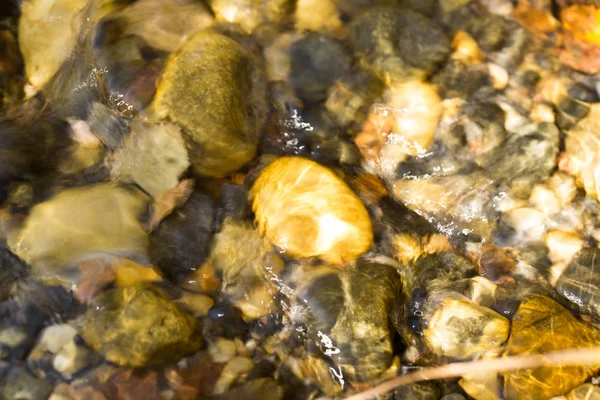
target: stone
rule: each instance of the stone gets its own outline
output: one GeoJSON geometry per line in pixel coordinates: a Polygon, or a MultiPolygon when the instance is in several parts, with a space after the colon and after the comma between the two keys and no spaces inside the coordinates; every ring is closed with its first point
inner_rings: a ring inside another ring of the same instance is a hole
{"type": "Polygon", "coordinates": [[[215,201],[208,196],[194,191],[190,196],[185,204],[166,217],[150,235],[150,255],[152,263],[160,268],[167,278],[177,281],[181,280],[201,266],[209,254],[209,247],[215,213],[215,201]]]}
{"type": "Polygon", "coordinates": [[[598,199],[598,194],[600,191],[600,182],[597,182],[597,172],[600,161],[597,150],[599,145],[597,137],[599,130],[600,104],[592,104],[590,108],[588,115],[577,124],[569,133],[565,139],[565,147],[567,156],[563,162],[559,167],[561,170],[570,174],[575,178],[577,186],[583,188],[588,196],[598,199]]]}
{"type": "Polygon", "coordinates": [[[358,263],[357,268],[340,270],[331,266],[299,266],[293,269],[286,269],[286,274],[291,274],[286,280],[282,292],[287,293],[293,288],[292,307],[297,310],[292,317],[294,322],[307,324],[309,336],[338,367],[343,369],[345,377],[353,381],[366,382],[378,376],[389,368],[393,361],[393,342],[401,312],[399,305],[402,288],[402,279],[394,268],[388,265],[362,261],[358,263]]]}
{"type": "Polygon", "coordinates": [[[477,162],[486,172],[490,178],[497,182],[504,182],[510,185],[512,195],[518,198],[528,198],[534,185],[547,179],[556,166],[556,157],[559,151],[559,132],[554,124],[541,123],[527,125],[518,129],[518,134],[509,135],[494,151],[488,152],[478,157],[477,162]]]}
{"type": "Polygon", "coordinates": [[[433,382],[418,382],[420,383],[415,383],[404,385],[394,389],[394,400],[414,399],[417,400],[438,400],[441,396],[441,391],[439,387],[433,382]]]}
{"type": "Polygon", "coordinates": [[[47,380],[37,378],[30,375],[24,367],[13,367],[2,379],[0,383],[0,398],[4,399],[35,400],[44,400],[48,398],[53,391],[54,385],[47,380]]]}
{"type": "Polygon", "coordinates": [[[425,341],[430,350],[436,355],[460,359],[468,359],[489,352],[499,352],[509,336],[510,323],[506,318],[488,308],[480,306],[467,300],[448,297],[442,300],[429,320],[429,325],[424,333],[425,341]]]}
{"type": "Polygon", "coordinates": [[[351,64],[351,57],[340,43],[323,34],[317,33],[311,33],[293,43],[290,49],[291,67],[290,79],[293,87],[300,98],[317,101],[324,99],[327,95],[327,89],[344,74],[351,64]]]}
{"type": "MultiPolygon", "coordinates": [[[[596,346],[600,345],[600,334],[593,328],[575,319],[570,312],[548,297],[540,295],[534,295],[525,299],[520,305],[512,320],[511,334],[506,347],[505,356],[511,356],[540,354],[567,349],[583,348],[596,346]]],[[[599,369],[600,365],[578,365],[574,366],[545,366],[533,369],[526,369],[504,373],[504,392],[507,400],[526,398],[534,400],[541,400],[565,394],[582,384],[599,369]]]]}
{"type": "Polygon", "coordinates": [[[217,338],[216,340],[210,343],[208,350],[212,360],[217,363],[226,363],[232,358],[236,355],[236,345],[234,341],[221,338],[217,338]]]}
{"type": "Polygon", "coordinates": [[[5,243],[0,243],[0,300],[2,300],[8,296],[14,284],[18,282],[29,274],[31,268],[27,264],[8,249],[5,243]]]}
{"type": "Polygon", "coordinates": [[[177,303],[190,310],[194,315],[199,317],[203,317],[207,316],[209,311],[214,304],[214,301],[209,297],[203,294],[189,293],[185,292],[182,297],[177,300],[177,303]]]}
{"type": "Polygon", "coordinates": [[[114,272],[114,284],[119,288],[135,286],[141,283],[150,282],[157,282],[162,280],[161,275],[152,267],[144,266],[127,259],[117,259],[112,262],[112,268],[114,272]]]}
{"type": "Polygon", "coordinates": [[[586,383],[573,390],[566,395],[566,400],[600,400],[600,387],[596,386],[589,383],[586,383]]]}
{"type": "Polygon", "coordinates": [[[178,184],[180,176],[187,170],[190,164],[181,131],[176,125],[166,123],[152,124],[136,120],[132,125],[130,135],[125,138],[124,143],[112,156],[112,173],[113,179],[119,179],[125,182],[134,182],[152,196],[156,197],[174,187],[178,184]]]}
{"type": "Polygon", "coordinates": [[[79,262],[102,255],[106,257],[117,254],[143,262],[147,261],[147,236],[138,219],[146,210],[148,203],[148,197],[135,188],[102,184],[64,190],[50,199],[35,206],[20,231],[15,232],[8,238],[9,248],[33,267],[33,272],[40,275],[68,274],[70,269],[79,262]],[[52,231],[52,235],[48,237],[47,231],[52,231]]]}
{"type": "Polygon", "coordinates": [[[379,6],[370,9],[353,19],[348,27],[350,40],[357,57],[361,59],[361,63],[377,73],[383,79],[395,80],[422,76],[434,70],[436,66],[446,58],[450,51],[450,42],[441,28],[423,16],[410,10],[394,7],[379,6]]]}
{"type": "Polygon", "coordinates": [[[219,378],[215,384],[213,391],[214,394],[220,394],[226,392],[236,381],[241,379],[245,375],[249,373],[254,367],[254,363],[249,358],[241,357],[234,357],[226,364],[219,378]]]}
{"type": "Polygon", "coordinates": [[[95,350],[105,356],[107,360],[122,365],[136,367],[158,365],[176,361],[182,357],[198,350],[202,343],[196,320],[177,306],[157,287],[150,285],[141,285],[132,287],[112,289],[102,294],[86,314],[86,322],[81,334],[85,341],[95,350]]]}
{"type": "Polygon", "coordinates": [[[193,171],[201,175],[219,177],[223,177],[235,172],[255,156],[261,130],[265,120],[266,98],[263,72],[259,63],[252,54],[235,41],[223,35],[207,31],[202,31],[192,36],[171,58],[160,80],[152,108],[159,118],[168,119],[182,126],[189,134],[185,135],[193,171]]]}
{"type": "Polygon", "coordinates": [[[600,270],[596,272],[596,259],[600,253],[600,249],[594,248],[584,248],[575,253],[572,259],[565,259],[568,264],[565,269],[559,272],[551,271],[552,276],[551,279],[555,281],[556,290],[558,294],[569,301],[573,309],[586,314],[590,314],[595,318],[600,318],[600,270]]]}
{"type": "Polygon", "coordinates": [[[28,0],[23,2],[21,9],[21,17],[19,21],[19,46],[25,62],[25,70],[29,83],[37,89],[42,89],[58,70],[65,59],[69,56],[76,46],[79,34],[84,22],[84,9],[89,0],[62,0],[50,2],[46,0],[28,0]]]}
{"type": "Polygon", "coordinates": [[[233,0],[213,0],[210,4],[217,21],[224,21],[240,25],[245,31],[251,32],[270,27],[273,29],[278,29],[280,24],[286,21],[291,13],[293,7],[291,0],[245,0],[241,1],[233,0]]]}
{"type": "Polygon", "coordinates": [[[366,208],[345,183],[330,170],[312,161],[298,157],[283,157],[269,164],[260,174],[251,189],[252,204],[260,232],[272,243],[293,257],[320,257],[325,261],[338,264],[352,260],[368,250],[373,240],[371,222],[366,208]]]}
{"type": "Polygon", "coordinates": [[[87,348],[76,344],[74,340],[71,340],[55,355],[52,364],[55,370],[59,372],[68,378],[80,371],[89,365],[89,361],[88,357],[90,352],[87,348]]]}
{"type": "Polygon", "coordinates": [[[253,320],[266,315],[274,310],[273,295],[276,289],[267,278],[270,274],[277,276],[283,268],[283,264],[279,258],[268,252],[264,242],[249,221],[240,221],[234,218],[226,218],[220,232],[215,235],[210,255],[210,262],[222,276],[223,288],[221,293],[234,305],[242,311],[246,320],[253,320]]]}
{"type": "Polygon", "coordinates": [[[476,400],[501,400],[501,385],[497,373],[492,372],[490,373],[477,373],[461,378],[459,384],[464,391],[472,398],[476,400]]]}
{"type": "Polygon", "coordinates": [[[353,139],[366,161],[368,167],[373,168],[377,173],[386,177],[395,175],[398,165],[410,156],[419,157],[425,156],[433,142],[434,136],[442,111],[440,99],[433,85],[414,80],[409,80],[389,87],[384,94],[384,104],[375,104],[368,115],[361,132],[353,139]]]}
{"type": "Polygon", "coordinates": [[[53,354],[56,354],[77,335],[77,331],[70,325],[66,324],[59,324],[50,326],[44,329],[41,334],[36,347],[31,353],[30,358],[38,358],[44,352],[49,352],[53,354]]]}
{"type": "Polygon", "coordinates": [[[284,390],[273,378],[261,378],[246,382],[246,383],[227,392],[214,397],[215,400],[234,400],[242,398],[249,400],[284,400],[284,390]]]}

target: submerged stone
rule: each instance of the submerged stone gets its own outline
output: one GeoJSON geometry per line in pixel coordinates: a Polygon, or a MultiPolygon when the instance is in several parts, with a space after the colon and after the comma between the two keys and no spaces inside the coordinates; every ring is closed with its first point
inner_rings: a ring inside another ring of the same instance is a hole
{"type": "Polygon", "coordinates": [[[312,161],[298,157],[283,157],[271,163],[263,170],[251,189],[253,205],[260,232],[275,245],[293,257],[320,257],[327,262],[338,263],[356,258],[369,249],[373,239],[370,218],[365,207],[354,193],[347,187],[345,183],[330,170],[312,161]]]}
{"type": "Polygon", "coordinates": [[[394,79],[425,75],[429,73],[441,62],[446,58],[450,51],[450,43],[442,29],[423,16],[410,10],[399,8],[381,6],[371,8],[354,19],[349,26],[349,35],[357,56],[361,57],[363,63],[384,78],[394,79]]]}
{"type": "Polygon", "coordinates": [[[86,314],[86,322],[81,335],[89,345],[112,362],[122,365],[136,367],[160,365],[176,361],[182,357],[193,353],[199,349],[202,343],[196,320],[177,306],[157,287],[150,285],[142,285],[132,287],[113,289],[106,292],[99,297],[95,305],[90,308],[86,314]]]}
{"type": "Polygon", "coordinates": [[[467,359],[488,352],[499,351],[508,337],[510,326],[510,322],[504,317],[490,309],[478,305],[468,300],[448,297],[444,299],[429,320],[429,325],[424,334],[426,344],[436,355],[462,359],[467,359]]]}
{"type": "Polygon", "coordinates": [[[132,124],[131,134],[124,140],[124,145],[115,152],[112,162],[113,166],[112,175],[126,182],[135,182],[147,192],[155,197],[177,185],[180,177],[190,165],[184,141],[180,130],[176,125],[166,123],[154,125],[137,121],[132,124]]]}
{"type": "MultiPolygon", "coordinates": [[[[600,250],[596,248],[584,248],[575,254],[569,265],[560,274],[556,283],[556,289],[559,294],[571,302],[573,308],[583,313],[590,314],[596,318],[600,318],[600,269],[596,271],[596,259],[600,254],[600,250]]],[[[600,257],[598,260],[600,264],[600,257]]]]}
{"type": "Polygon", "coordinates": [[[38,0],[25,0],[22,5],[19,26],[19,45],[24,58],[26,74],[29,82],[37,89],[41,89],[50,80],[74,49],[77,43],[79,33],[84,21],[82,11],[90,0],[60,0],[56,1],[38,0]]]}
{"type": "Polygon", "coordinates": [[[193,171],[201,175],[222,177],[235,172],[254,157],[265,118],[266,90],[262,82],[263,72],[252,54],[235,41],[223,35],[203,30],[191,37],[171,58],[160,80],[153,106],[154,110],[160,118],[168,119],[181,125],[187,133],[186,138],[193,171]]]}
{"type": "Polygon", "coordinates": [[[356,269],[347,269],[340,272],[337,268],[325,266],[316,267],[300,266],[293,271],[285,271],[291,275],[286,281],[294,290],[294,305],[298,310],[294,322],[307,324],[310,337],[317,342],[322,351],[353,380],[367,381],[379,375],[391,366],[393,359],[393,342],[395,335],[395,328],[400,317],[400,299],[402,288],[402,282],[400,276],[392,266],[367,262],[360,262],[356,269]]]}
{"type": "MultiPolygon", "coordinates": [[[[593,328],[575,319],[570,312],[551,299],[541,295],[533,295],[522,302],[512,320],[511,335],[507,345],[505,356],[541,354],[559,350],[591,347],[600,345],[600,334],[593,328]]],[[[507,400],[514,400],[524,398],[535,400],[547,399],[555,396],[564,395],[581,384],[596,371],[600,365],[575,365],[571,366],[548,366],[505,373],[504,378],[505,383],[504,392],[507,400]]]]}
{"type": "Polygon", "coordinates": [[[34,273],[45,275],[65,273],[76,264],[87,259],[95,258],[99,255],[110,256],[115,254],[137,259],[143,262],[147,261],[147,235],[138,219],[147,209],[148,197],[137,189],[107,184],[89,186],[64,190],[52,198],[33,207],[29,216],[20,230],[11,234],[8,243],[12,251],[32,266],[34,273]]]}
{"type": "Polygon", "coordinates": [[[208,196],[198,193],[193,193],[182,208],[177,209],[163,220],[158,227],[150,236],[150,255],[152,263],[158,266],[167,277],[177,281],[182,279],[201,266],[208,256],[210,241],[212,234],[212,228],[215,211],[215,201],[208,196]]]}

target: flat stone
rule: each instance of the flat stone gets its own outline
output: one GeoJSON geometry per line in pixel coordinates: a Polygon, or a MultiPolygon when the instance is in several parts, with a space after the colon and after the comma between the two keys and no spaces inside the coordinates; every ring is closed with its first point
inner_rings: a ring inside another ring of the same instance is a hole
{"type": "Polygon", "coordinates": [[[34,273],[48,275],[66,273],[77,263],[103,255],[109,257],[116,254],[143,261],[147,261],[147,235],[138,219],[146,210],[149,198],[138,189],[108,184],[98,184],[65,190],[48,200],[33,207],[21,230],[13,233],[7,240],[12,251],[32,266],[34,273]]]}
{"type": "Polygon", "coordinates": [[[112,362],[122,365],[137,367],[148,365],[159,365],[175,361],[198,350],[202,342],[195,319],[177,306],[157,287],[150,285],[143,285],[110,290],[101,295],[86,314],[86,323],[81,334],[89,345],[112,362]]]}
{"type": "MultiPolygon", "coordinates": [[[[512,320],[511,336],[507,344],[505,356],[540,354],[565,349],[592,347],[600,344],[600,334],[594,328],[579,321],[567,310],[550,298],[540,295],[534,295],[524,300],[520,305],[512,320]]],[[[580,366],[548,366],[531,369],[509,372],[504,375],[505,384],[504,391],[507,400],[526,398],[534,400],[541,400],[565,394],[585,382],[600,366],[578,365],[580,366]]]]}
{"type": "Polygon", "coordinates": [[[424,332],[426,344],[436,355],[462,359],[467,359],[488,352],[499,351],[508,337],[510,326],[509,320],[492,310],[478,305],[465,299],[445,298],[429,320],[428,329],[424,332]]]}

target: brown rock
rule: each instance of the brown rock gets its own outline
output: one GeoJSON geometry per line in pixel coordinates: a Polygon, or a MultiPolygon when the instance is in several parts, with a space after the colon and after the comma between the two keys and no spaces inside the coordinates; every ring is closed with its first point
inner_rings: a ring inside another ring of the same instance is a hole
{"type": "MultiPolygon", "coordinates": [[[[512,328],[505,356],[540,354],[564,349],[592,347],[600,344],[600,334],[593,328],[577,320],[564,308],[550,298],[540,295],[533,295],[522,302],[512,320],[512,328]]],[[[565,394],[585,382],[587,378],[600,368],[600,365],[594,366],[582,365],[578,366],[546,366],[533,369],[521,370],[505,374],[505,395],[507,400],[520,399],[543,400],[556,396],[565,394]]]]}

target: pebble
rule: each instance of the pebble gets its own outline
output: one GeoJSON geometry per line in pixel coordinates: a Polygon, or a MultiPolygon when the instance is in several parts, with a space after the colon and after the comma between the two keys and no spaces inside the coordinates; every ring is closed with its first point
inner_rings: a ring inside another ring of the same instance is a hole
{"type": "Polygon", "coordinates": [[[53,354],[57,354],[77,335],[77,331],[71,325],[65,324],[61,324],[59,325],[53,325],[46,328],[41,332],[40,338],[36,347],[33,351],[32,355],[47,351],[53,354]]]}
{"type": "Polygon", "coordinates": [[[234,341],[221,338],[218,338],[217,340],[210,343],[208,351],[213,361],[217,363],[226,363],[236,355],[236,344],[234,341]]]}
{"type": "Polygon", "coordinates": [[[584,243],[582,239],[577,235],[573,233],[557,230],[552,230],[547,232],[545,237],[546,245],[549,250],[548,257],[552,263],[562,262],[569,262],[576,253],[583,247],[584,243]]]}
{"type": "Polygon", "coordinates": [[[74,340],[71,340],[55,355],[52,364],[55,370],[61,373],[64,377],[69,377],[83,369],[88,365],[88,360],[89,350],[82,346],[77,345],[74,340]]]}
{"type": "Polygon", "coordinates": [[[207,316],[210,309],[214,304],[214,300],[207,296],[202,294],[189,293],[185,293],[181,298],[177,299],[177,303],[181,304],[190,309],[194,315],[199,317],[203,317],[207,316]]]}
{"type": "Polygon", "coordinates": [[[254,364],[251,359],[242,357],[235,357],[230,359],[223,370],[213,389],[213,394],[217,395],[228,391],[233,384],[247,374],[254,368],[254,364]]]}
{"type": "Polygon", "coordinates": [[[561,207],[560,201],[557,197],[554,192],[545,185],[538,184],[534,186],[529,198],[529,203],[536,208],[541,211],[547,216],[550,216],[560,211],[561,207]]]}

